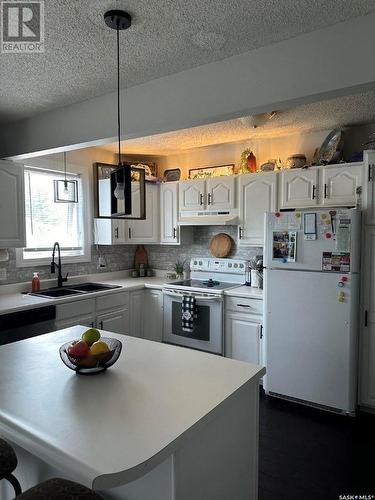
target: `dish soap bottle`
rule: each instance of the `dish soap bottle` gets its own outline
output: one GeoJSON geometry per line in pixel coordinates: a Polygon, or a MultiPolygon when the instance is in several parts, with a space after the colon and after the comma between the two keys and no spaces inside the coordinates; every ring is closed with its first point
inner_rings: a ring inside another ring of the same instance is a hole
{"type": "Polygon", "coordinates": [[[40,279],[39,276],[40,275],[36,272],[33,273],[32,284],[32,292],[34,293],[40,291],[41,285],[40,279]]]}

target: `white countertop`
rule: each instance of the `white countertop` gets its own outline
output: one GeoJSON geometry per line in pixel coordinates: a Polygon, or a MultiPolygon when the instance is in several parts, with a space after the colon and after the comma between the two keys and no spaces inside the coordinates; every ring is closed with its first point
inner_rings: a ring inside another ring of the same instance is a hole
{"type": "MultiPolygon", "coordinates": [[[[120,291],[120,288],[113,289],[90,293],[59,298],[48,298],[29,295],[20,292],[0,293],[0,314],[4,314],[26,309],[30,309],[42,306],[46,306],[90,298],[105,294],[116,293],[120,291]]],[[[125,277],[121,278],[111,277],[106,279],[99,279],[91,280],[97,283],[111,284],[120,286],[125,290],[134,290],[146,288],[161,289],[164,283],[173,281],[164,277],[135,278],[125,277]]],[[[83,277],[79,277],[80,279],[70,280],[72,287],[75,283],[89,281],[83,277]]],[[[69,288],[69,283],[64,286],[69,288]]],[[[48,286],[54,286],[52,283],[48,286]]]]}
{"type": "Polygon", "coordinates": [[[263,290],[258,288],[243,285],[239,287],[228,290],[227,290],[223,293],[228,296],[244,297],[245,298],[263,299],[263,290]]]}
{"type": "MultiPolygon", "coordinates": [[[[120,288],[79,295],[70,296],[59,298],[49,298],[33,296],[21,293],[21,286],[26,287],[24,283],[19,285],[4,285],[0,286],[0,315],[17,311],[22,310],[80,300],[98,296],[103,294],[118,293],[120,288]],[[1,290],[1,286],[10,291],[7,293],[1,290]],[[19,288],[19,292],[13,290],[19,288]]],[[[69,280],[65,287],[69,287],[69,284],[73,285],[79,282],[91,281],[99,283],[118,285],[125,291],[135,290],[145,288],[158,289],[162,289],[163,285],[174,281],[162,276],[139,278],[132,278],[128,276],[124,276],[120,273],[118,278],[116,273],[108,273],[105,275],[81,276],[75,277],[69,280]]],[[[258,289],[244,286],[224,291],[225,295],[244,297],[263,298],[263,291],[258,289]]],[[[55,286],[55,280],[45,285],[45,288],[55,286]]]]}
{"type": "Polygon", "coordinates": [[[102,333],[123,340],[123,350],[117,363],[104,373],[91,376],[78,375],[64,366],[59,357],[59,347],[62,343],[78,338],[86,328],[78,326],[0,347],[0,433],[32,453],[85,484],[100,489],[127,483],[145,474],[177,449],[210,419],[217,417],[225,405],[230,404],[229,396],[249,383],[256,383],[266,370],[258,366],[192,350],[106,332],[102,333]]]}

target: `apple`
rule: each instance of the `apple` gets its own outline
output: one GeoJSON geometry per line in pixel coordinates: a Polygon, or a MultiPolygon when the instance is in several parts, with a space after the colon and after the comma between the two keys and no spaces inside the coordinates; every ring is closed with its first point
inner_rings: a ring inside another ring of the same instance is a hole
{"type": "Polygon", "coordinates": [[[103,341],[96,341],[98,342],[94,342],[90,349],[90,354],[95,356],[97,355],[104,354],[110,352],[110,348],[109,348],[108,344],[103,341]]]}
{"type": "Polygon", "coordinates": [[[97,329],[93,328],[91,328],[87,330],[82,334],[82,340],[83,340],[90,346],[95,342],[99,341],[100,337],[100,333],[97,329]]]}
{"type": "Polygon", "coordinates": [[[81,340],[72,343],[68,348],[68,354],[73,357],[76,358],[80,358],[88,356],[90,349],[88,345],[85,341],[81,340]]]}

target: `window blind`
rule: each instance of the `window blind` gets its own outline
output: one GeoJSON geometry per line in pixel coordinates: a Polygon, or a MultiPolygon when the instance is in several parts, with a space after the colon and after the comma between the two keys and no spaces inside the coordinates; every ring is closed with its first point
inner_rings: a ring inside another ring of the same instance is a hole
{"type": "Polygon", "coordinates": [[[52,247],[56,240],[60,243],[62,254],[66,256],[83,255],[83,248],[82,191],[80,176],[75,174],[67,174],[67,180],[78,180],[79,203],[54,203],[54,188],[53,181],[57,179],[64,179],[64,174],[56,171],[31,167],[25,167],[24,173],[25,177],[25,206],[26,228],[26,239],[27,245],[23,253],[25,259],[36,259],[50,256],[52,247]]]}

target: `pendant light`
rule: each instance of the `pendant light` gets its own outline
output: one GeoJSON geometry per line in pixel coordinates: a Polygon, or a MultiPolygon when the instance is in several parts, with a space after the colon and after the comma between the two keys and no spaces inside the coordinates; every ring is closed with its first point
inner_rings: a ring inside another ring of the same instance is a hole
{"type": "Polygon", "coordinates": [[[67,180],[67,154],[68,153],[64,152],[64,179],[60,179],[54,180],[54,203],[78,203],[78,180],[67,180]]]}
{"type": "MultiPolygon", "coordinates": [[[[104,20],[107,26],[116,31],[117,57],[117,135],[118,165],[113,167],[110,176],[111,216],[105,218],[116,218],[145,219],[145,173],[143,169],[135,168],[121,161],[121,117],[120,94],[120,31],[128,29],[131,25],[131,15],[125,11],[119,10],[109,10],[104,15],[104,20]],[[139,182],[139,197],[133,197],[139,199],[139,207],[132,206],[132,176],[139,182]]],[[[97,171],[94,175],[97,184],[95,188],[98,196],[100,190],[98,184],[100,177],[97,171]]],[[[97,216],[101,217],[99,208],[101,204],[97,195],[97,204],[96,208],[97,216]]]]}

